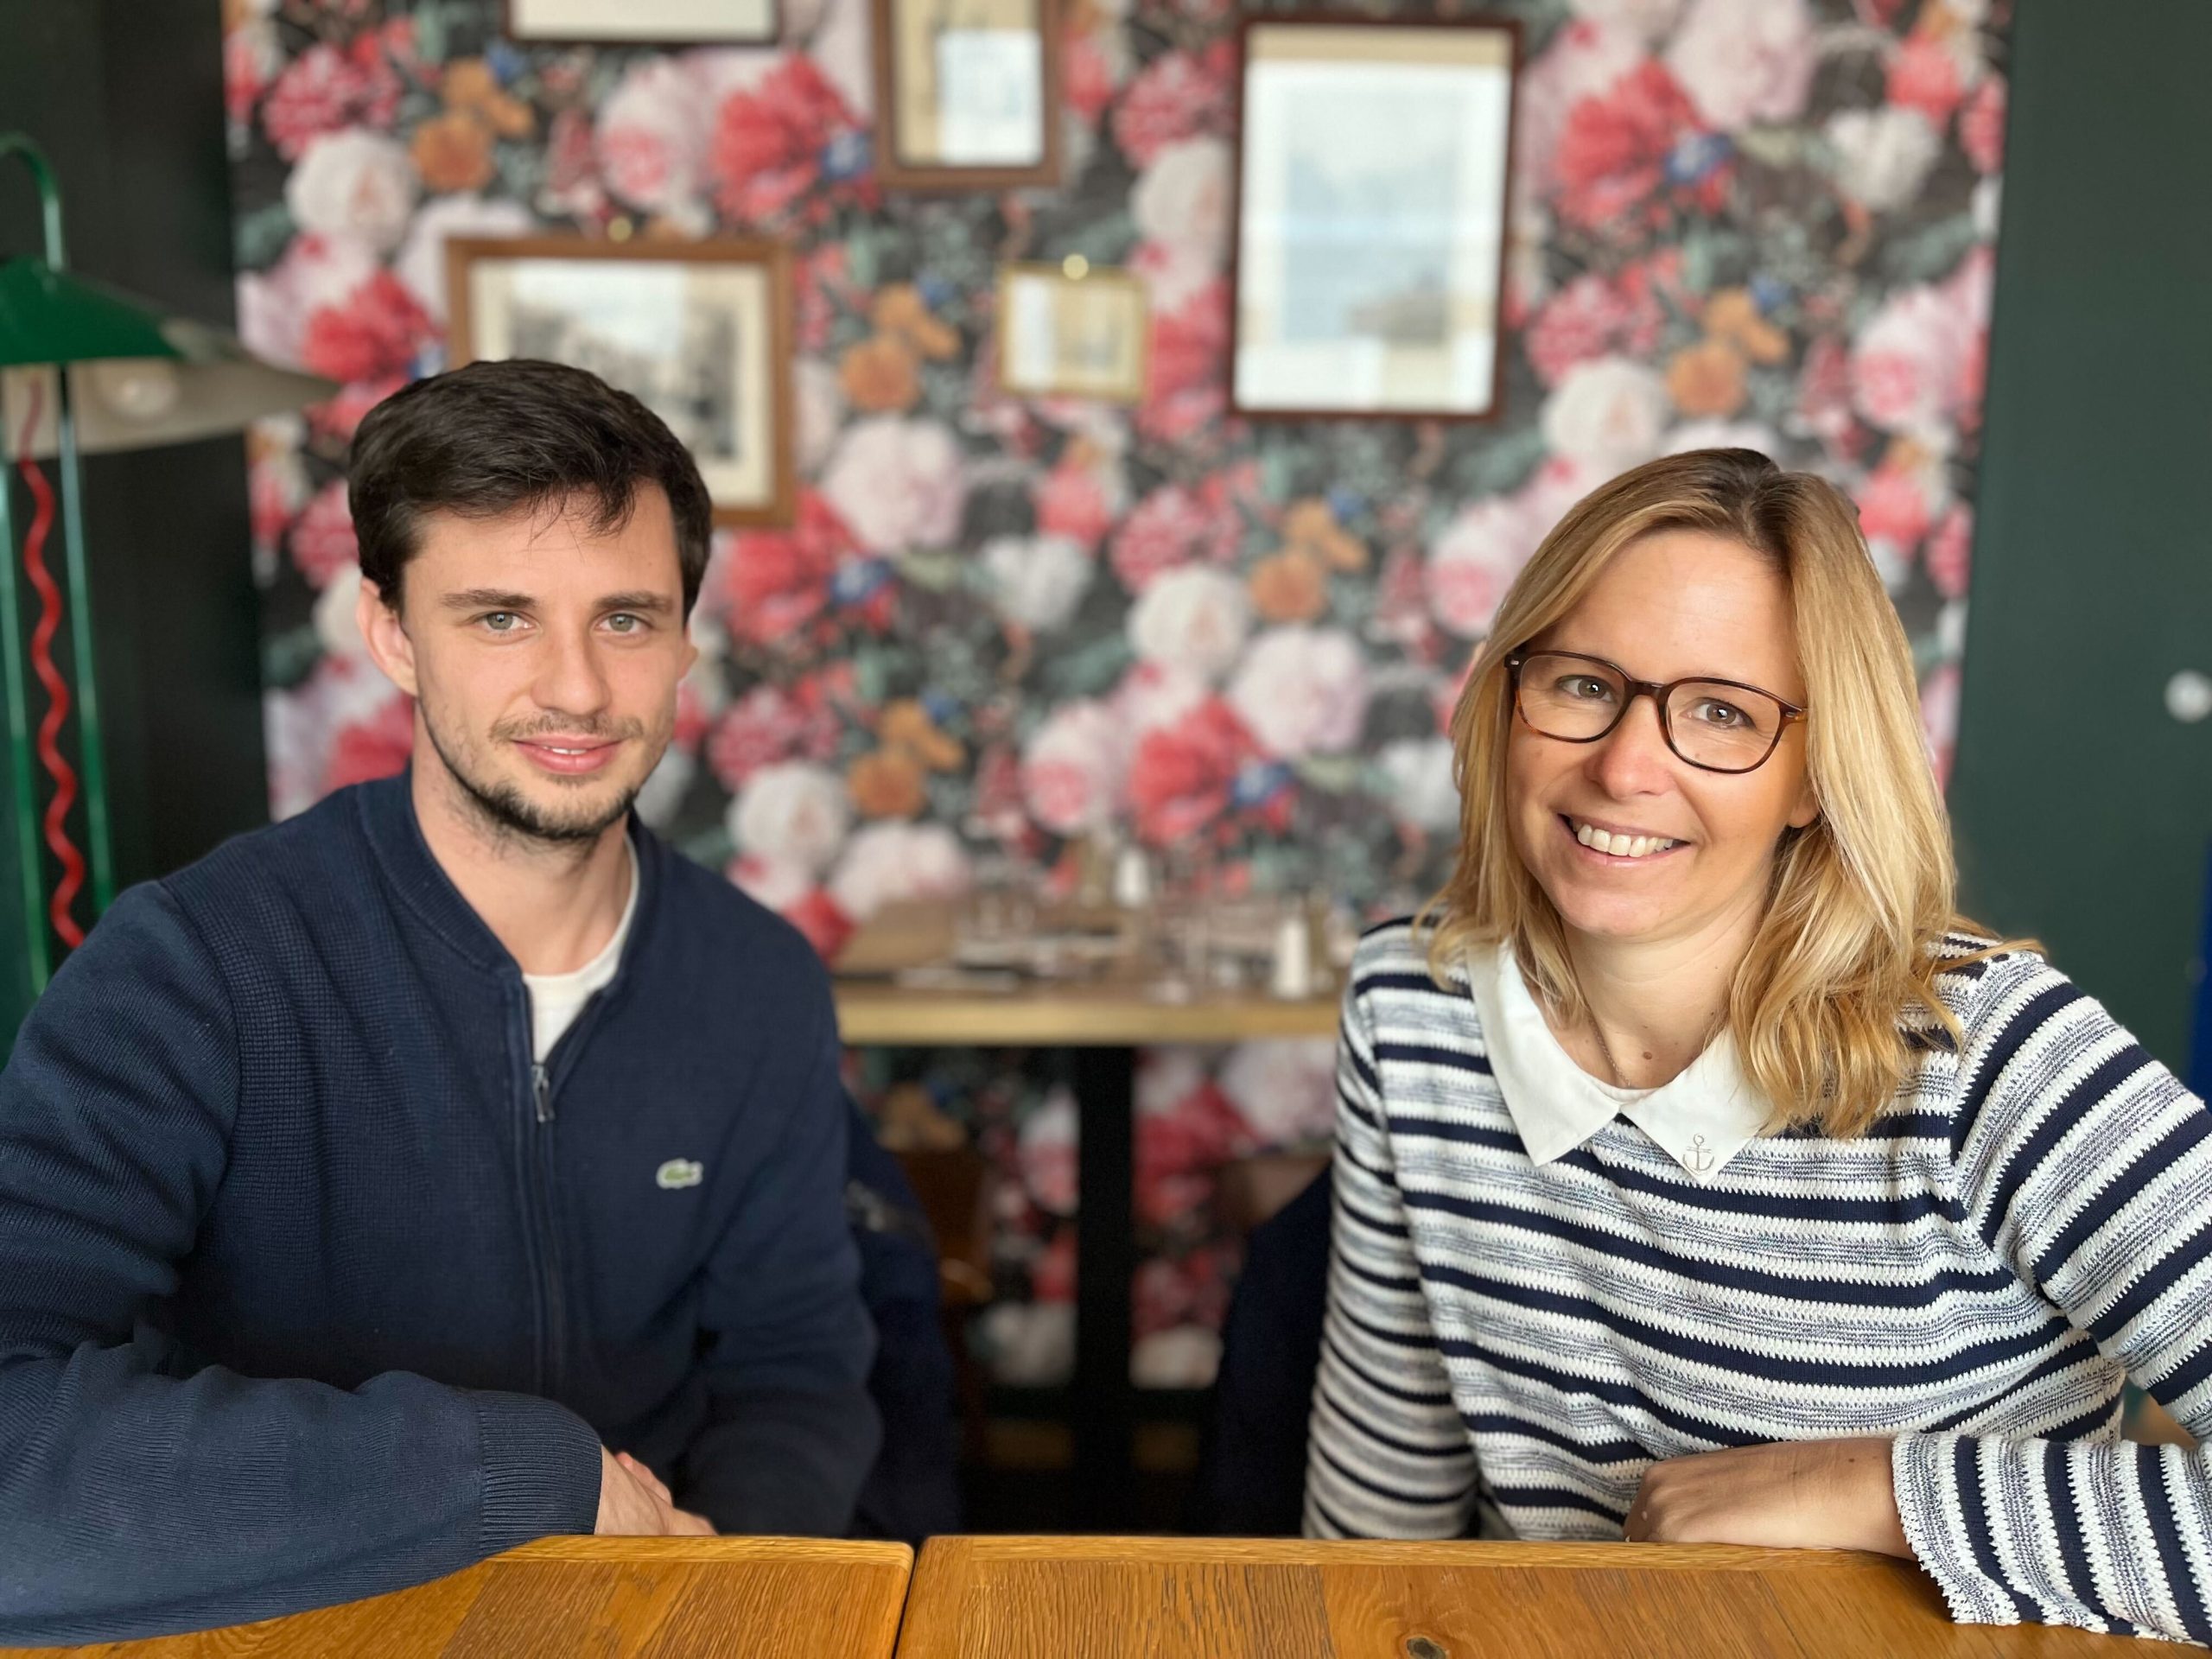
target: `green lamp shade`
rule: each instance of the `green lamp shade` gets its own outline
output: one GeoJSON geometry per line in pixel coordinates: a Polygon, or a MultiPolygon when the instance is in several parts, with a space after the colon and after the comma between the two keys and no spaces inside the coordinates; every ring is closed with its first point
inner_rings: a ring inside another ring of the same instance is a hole
{"type": "Polygon", "coordinates": [[[25,257],[0,264],[0,458],[54,455],[58,443],[57,365],[67,365],[79,449],[89,453],[156,447],[237,430],[256,419],[333,397],[340,388],[324,378],[273,367],[253,357],[233,336],[201,325],[163,316],[146,304],[25,257]],[[39,418],[27,446],[22,441],[35,397],[39,418]]]}

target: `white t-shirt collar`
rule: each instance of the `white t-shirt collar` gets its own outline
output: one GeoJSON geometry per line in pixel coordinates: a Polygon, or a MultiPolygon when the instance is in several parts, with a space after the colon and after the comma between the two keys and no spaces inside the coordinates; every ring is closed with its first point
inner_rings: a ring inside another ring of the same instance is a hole
{"type": "Polygon", "coordinates": [[[1611,1088],[1586,1072],[1562,1047],[1521,974],[1509,944],[1471,948],[1464,961],[1491,1068],[1524,1147],[1534,1163],[1546,1165],[1588,1141],[1617,1116],[1625,1116],[1697,1181],[1707,1182],[1761,1131],[1770,1110],[1744,1075],[1732,1035],[1724,1029],[1677,1077],[1648,1092],[1611,1088]]]}

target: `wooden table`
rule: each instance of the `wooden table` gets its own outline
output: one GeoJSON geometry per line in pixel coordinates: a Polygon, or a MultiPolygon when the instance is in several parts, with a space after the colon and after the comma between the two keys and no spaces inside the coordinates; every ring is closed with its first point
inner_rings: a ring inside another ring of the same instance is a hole
{"type": "Polygon", "coordinates": [[[955,909],[942,904],[891,906],[861,929],[839,955],[834,984],[842,1040],[849,1046],[1032,1047],[1064,1051],[1078,1112],[1078,1237],[1073,1424],[1078,1512],[1066,1517],[1070,1528],[1115,1532],[1132,1527],[1134,1392],[1129,1376],[1135,1271],[1133,1096],[1135,1048],[1152,1044],[1217,1045],[1263,1039],[1333,1036],[1338,1001],[1333,987],[1311,998],[1287,1001],[1255,993],[1204,993],[1188,1002],[1161,1002],[1126,976],[1087,982],[1032,982],[1004,993],[911,988],[880,977],[897,968],[941,963],[951,957],[955,909]]]}
{"type": "Polygon", "coordinates": [[[435,1582],[389,1595],[226,1630],[73,1649],[0,1649],[0,1659],[66,1653],[112,1659],[684,1659],[690,1656],[742,1656],[744,1659],[892,1659],[912,1556],[905,1544],[755,1538],[686,1539],[563,1537],[540,1541],[435,1582]]]}
{"type": "Polygon", "coordinates": [[[2133,1638],[2040,1628],[1955,1625],[1931,1581],[1909,1564],[1863,1553],[1614,1544],[1327,1543],[1150,1539],[939,1538],[927,1543],[912,1580],[898,1659],[1497,1659],[1619,1655],[1627,1659],[2009,1659],[2010,1656],[2140,1656],[2133,1638]]]}

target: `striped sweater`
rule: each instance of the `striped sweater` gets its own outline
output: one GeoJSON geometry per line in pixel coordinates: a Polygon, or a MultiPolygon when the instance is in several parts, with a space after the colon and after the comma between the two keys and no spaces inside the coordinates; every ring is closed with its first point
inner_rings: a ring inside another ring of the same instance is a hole
{"type": "Polygon", "coordinates": [[[1938,990],[1964,1026],[1964,1044],[1918,1037],[1916,1068],[1873,1126],[1851,1141],[1799,1131],[1756,1139],[1702,1184],[1622,1117],[1549,1165],[1531,1162],[1493,1077],[1463,972],[1441,988],[1427,976],[1423,940],[1402,921],[1371,931],[1357,951],[1342,1015],[1334,1230],[1324,1344],[1313,1410],[1306,1529],[1315,1536],[1615,1538],[1649,1463],[1726,1446],[1849,1435],[1893,1435],[1895,1491],[1909,1542],[1962,1623],[2045,1622],[2212,1643],[2212,1459],[2188,1448],[2139,1446],[2117,1438],[2123,1384],[2132,1376],[2202,1439],[2212,1427],[2212,1116],[2095,1002],[2036,957],[2015,953],[1962,963],[1973,942],[1953,940],[1938,990]]]}

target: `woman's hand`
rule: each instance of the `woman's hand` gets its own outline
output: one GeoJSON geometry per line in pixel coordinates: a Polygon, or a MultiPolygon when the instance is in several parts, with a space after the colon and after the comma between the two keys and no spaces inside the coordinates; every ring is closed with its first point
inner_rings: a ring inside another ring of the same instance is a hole
{"type": "Polygon", "coordinates": [[[1912,1559],[1895,1500],[1889,1438],[1860,1438],[1758,1445],[1657,1462],[1647,1470],[1626,1522],[1625,1536],[1630,1541],[1726,1543],[1779,1548],[1839,1548],[1865,1549],[1912,1559]]]}

